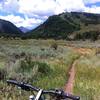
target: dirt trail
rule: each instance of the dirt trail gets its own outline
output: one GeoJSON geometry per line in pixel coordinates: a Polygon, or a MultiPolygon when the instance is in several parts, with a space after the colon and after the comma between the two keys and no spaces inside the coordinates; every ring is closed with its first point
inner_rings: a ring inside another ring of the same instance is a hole
{"type": "Polygon", "coordinates": [[[66,93],[71,93],[72,95],[73,91],[75,78],[75,74],[76,70],[75,72],[75,66],[78,60],[75,60],[72,65],[70,70],[68,74],[69,74],[69,78],[65,86],[65,88],[64,88],[66,93]]]}
{"type": "MultiPolygon", "coordinates": [[[[70,68],[68,75],[69,73],[69,77],[67,82],[64,88],[64,89],[66,93],[70,93],[73,94],[74,83],[75,79],[75,75],[76,71],[75,72],[75,67],[77,63],[78,59],[77,59],[72,63],[71,68],[71,70],[70,68]]],[[[90,55],[94,52],[93,49],[87,48],[81,48],[71,47],[75,52],[81,55],[80,58],[83,54],[85,56],[86,55],[90,55]]]]}

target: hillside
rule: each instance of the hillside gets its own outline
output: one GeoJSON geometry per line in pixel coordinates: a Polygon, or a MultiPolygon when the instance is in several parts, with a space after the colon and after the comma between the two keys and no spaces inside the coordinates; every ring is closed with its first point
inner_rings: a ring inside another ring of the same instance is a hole
{"type": "Polygon", "coordinates": [[[12,37],[21,36],[22,32],[20,29],[19,29],[13,24],[11,22],[0,19],[0,38],[1,36],[8,37],[12,37]]]}
{"type": "Polygon", "coordinates": [[[33,30],[29,32],[31,34],[31,38],[46,38],[63,39],[68,39],[70,40],[77,39],[75,40],[80,39],[91,39],[93,40],[98,39],[99,35],[100,37],[100,28],[99,30],[100,24],[100,15],[98,14],[87,13],[81,12],[73,12],[69,13],[68,12],[64,13],[57,15],[50,16],[45,22],[33,30]]]}

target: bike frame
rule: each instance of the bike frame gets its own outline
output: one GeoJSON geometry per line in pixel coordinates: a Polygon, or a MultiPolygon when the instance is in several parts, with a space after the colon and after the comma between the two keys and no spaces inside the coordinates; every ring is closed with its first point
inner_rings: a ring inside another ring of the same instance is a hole
{"type": "Polygon", "coordinates": [[[32,94],[29,98],[29,100],[45,100],[45,97],[41,95],[43,95],[43,89],[40,89],[37,94],[36,97],[33,95],[32,94]]]}
{"type": "Polygon", "coordinates": [[[35,99],[35,100],[39,100],[40,96],[41,98],[42,92],[44,90],[40,89],[35,99]]]}

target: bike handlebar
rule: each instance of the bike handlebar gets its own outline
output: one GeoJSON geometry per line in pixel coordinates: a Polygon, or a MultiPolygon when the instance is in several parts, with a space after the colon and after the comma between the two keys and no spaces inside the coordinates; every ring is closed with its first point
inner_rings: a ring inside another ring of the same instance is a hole
{"type": "Polygon", "coordinates": [[[18,87],[22,87],[20,88],[27,91],[33,90],[38,92],[40,89],[32,86],[32,85],[27,84],[23,82],[18,82],[14,80],[7,80],[7,83],[17,85],[18,87]]]}
{"type": "MultiPolygon", "coordinates": [[[[79,96],[75,96],[71,94],[67,93],[66,94],[63,90],[59,90],[53,89],[55,90],[43,90],[43,92],[41,93],[46,94],[51,94],[64,98],[68,98],[74,100],[80,100],[80,97],[79,96]]],[[[7,83],[17,85],[19,87],[21,87],[21,89],[28,91],[32,90],[37,92],[41,89],[40,88],[34,87],[33,86],[22,82],[18,82],[14,80],[7,80],[7,83]]]]}

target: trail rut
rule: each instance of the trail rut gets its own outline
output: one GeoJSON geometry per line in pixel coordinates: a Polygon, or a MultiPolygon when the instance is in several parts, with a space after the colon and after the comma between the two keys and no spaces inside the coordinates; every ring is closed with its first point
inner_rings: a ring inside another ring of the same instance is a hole
{"type": "Polygon", "coordinates": [[[71,70],[70,68],[68,75],[69,73],[69,77],[67,82],[64,88],[64,89],[66,93],[70,93],[73,94],[74,83],[75,79],[75,72],[76,74],[75,67],[78,60],[75,60],[71,66],[71,70]]]}

